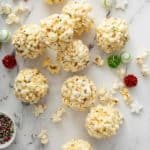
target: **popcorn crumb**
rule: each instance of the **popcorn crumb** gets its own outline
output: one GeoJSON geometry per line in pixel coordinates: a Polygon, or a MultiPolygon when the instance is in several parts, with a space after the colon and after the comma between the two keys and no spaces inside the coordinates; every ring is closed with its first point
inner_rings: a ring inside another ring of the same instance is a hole
{"type": "Polygon", "coordinates": [[[126,74],[126,69],[122,67],[121,67],[117,69],[117,73],[120,79],[124,79],[123,78],[126,74]]]}
{"type": "Polygon", "coordinates": [[[51,74],[59,74],[61,69],[62,68],[58,65],[60,64],[54,63],[53,63],[51,59],[49,57],[45,59],[42,64],[42,67],[47,69],[51,74]]]}
{"type": "Polygon", "coordinates": [[[11,25],[12,24],[16,24],[20,23],[20,18],[14,13],[10,13],[5,21],[7,23],[5,24],[11,25]]]}
{"type": "Polygon", "coordinates": [[[141,72],[144,77],[150,76],[150,67],[149,69],[148,65],[143,64],[141,67],[141,72]]]}
{"type": "Polygon", "coordinates": [[[41,143],[45,145],[46,144],[48,144],[49,140],[48,135],[48,131],[46,130],[41,130],[38,136],[38,138],[39,138],[41,143]]]}
{"type": "Polygon", "coordinates": [[[134,102],[130,105],[131,109],[131,112],[134,113],[138,114],[143,110],[143,106],[141,105],[136,101],[134,102]]]}
{"type": "Polygon", "coordinates": [[[114,106],[118,104],[119,102],[119,100],[117,98],[113,97],[112,93],[111,92],[111,91],[106,90],[108,89],[102,88],[98,91],[98,97],[100,104],[105,105],[114,106]]]}
{"type": "Polygon", "coordinates": [[[0,4],[0,14],[3,15],[9,15],[11,13],[12,9],[12,7],[8,4],[0,4]]]}
{"type": "Polygon", "coordinates": [[[120,89],[120,93],[123,97],[127,105],[130,106],[131,105],[133,101],[131,95],[129,94],[129,90],[126,88],[124,87],[120,89]]]}
{"type": "Polygon", "coordinates": [[[62,119],[63,114],[66,112],[64,108],[62,107],[60,107],[52,116],[51,118],[52,122],[57,123],[61,121],[62,119]]]}
{"type": "Polygon", "coordinates": [[[34,112],[33,113],[35,117],[39,117],[40,115],[44,113],[47,108],[47,105],[43,104],[36,104],[38,105],[34,105],[34,112]]]}
{"type": "Polygon", "coordinates": [[[93,62],[94,63],[98,66],[100,67],[104,66],[104,61],[101,56],[98,55],[94,57],[93,62]]]}

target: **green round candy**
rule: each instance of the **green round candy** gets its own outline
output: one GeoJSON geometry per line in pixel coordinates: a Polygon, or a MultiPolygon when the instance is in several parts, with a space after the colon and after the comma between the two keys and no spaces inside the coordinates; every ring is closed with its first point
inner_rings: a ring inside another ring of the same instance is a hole
{"type": "Polygon", "coordinates": [[[131,59],[131,54],[127,52],[125,52],[121,54],[121,59],[122,63],[129,63],[130,62],[132,58],[131,59]]]}
{"type": "Polygon", "coordinates": [[[108,60],[108,63],[109,67],[114,68],[116,68],[120,65],[121,61],[121,57],[117,55],[111,55],[110,57],[109,55],[107,62],[108,60]]]}

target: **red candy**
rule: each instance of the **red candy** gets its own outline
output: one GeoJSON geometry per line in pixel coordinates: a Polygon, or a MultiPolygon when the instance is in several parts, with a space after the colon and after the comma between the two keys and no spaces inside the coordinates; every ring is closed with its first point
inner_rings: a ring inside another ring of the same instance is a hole
{"type": "Polygon", "coordinates": [[[11,69],[15,67],[17,63],[14,55],[7,55],[3,58],[2,62],[5,67],[9,69],[11,69]]]}
{"type": "Polygon", "coordinates": [[[128,87],[135,87],[137,85],[138,81],[137,77],[134,75],[130,74],[124,77],[124,84],[128,87]]]}

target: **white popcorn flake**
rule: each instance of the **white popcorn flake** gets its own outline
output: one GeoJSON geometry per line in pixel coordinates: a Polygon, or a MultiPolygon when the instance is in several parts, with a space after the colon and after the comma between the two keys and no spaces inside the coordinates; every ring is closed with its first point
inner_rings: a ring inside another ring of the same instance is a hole
{"type": "Polygon", "coordinates": [[[66,49],[58,52],[57,55],[57,60],[65,71],[72,72],[76,72],[82,70],[86,68],[89,62],[89,50],[87,46],[83,44],[84,43],[80,40],[75,40],[69,44],[66,49]]]}
{"type": "Polygon", "coordinates": [[[125,10],[127,8],[128,4],[128,0],[116,0],[116,7],[115,5],[116,9],[118,9],[125,10]]]}
{"type": "Polygon", "coordinates": [[[88,132],[90,136],[91,136],[98,139],[107,138],[112,136],[116,134],[119,128],[119,127],[123,122],[123,118],[119,111],[113,107],[107,106],[98,105],[98,106],[91,108],[91,110],[86,119],[86,123],[85,125],[88,132]]]}
{"type": "Polygon", "coordinates": [[[12,9],[11,5],[7,4],[0,4],[0,14],[3,15],[9,15],[12,11],[12,9]]]}
{"type": "Polygon", "coordinates": [[[128,26],[126,21],[124,20],[119,18],[115,18],[111,17],[112,18],[107,18],[102,21],[102,22],[97,28],[96,32],[97,42],[101,49],[106,53],[112,53],[118,51],[120,51],[123,47],[124,49],[125,44],[127,43],[129,34],[128,33],[128,26]]]}
{"type": "Polygon", "coordinates": [[[95,64],[100,67],[104,66],[105,62],[104,64],[104,61],[101,56],[98,55],[94,57],[93,62],[95,64]]]}
{"type": "Polygon", "coordinates": [[[61,150],[93,150],[93,149],[91,145],[91,144],[86,141],[79,139],[72,139],[72,140],[68,142],[62,146],[61,150]]]}
{"type": "Polygon", "coordinates": [[[57,123],[61,121],[63,116],[66,111],[63,107],[60,107],[52,116],[51,118],[52,122],[57,123]]]}
{"type": "Polygon", "coordinates": [[[20,23],[20,18],[14,13],[10,13],[5,21],[6,21],[6,24],[10,25],[15,23],[16,24],[20,23]]]}
{"type": "Polygon", "coordinates": [[[73,109],[74,110],[79,111],[83,111],[88,108],[95,102],[96,98],[96,87],[94,83],[85,76],[74,76],[69,78],[63,83],[61,91],[62,99],[63,103],[67,106],[73,109]]]}
{"type": "Polygon", "coordinates": [[[34,112],[33,113],[35,117],[39,117],[40,115],[44,113],[47,108],[47,105],[43,104],[38,104],[34,106],[34,112]]]}
{"type": "Polygon", "coordinates": [[[121,67],[117,69],[117,73],[120,79],[122,79],[126,74],[126,69],[122,67],[121,67]]]}
{"type": "Polygon", "coordinates": [[[133,113],[139,114],[143,109],[143,106],[141,105],[136,101],[134,101],[130,106],[132,114],[133,113]]]}
{"type": "Polygon", "coordinates": [[[38,136],[39,139],[41,143],[45,145],[46,144],[48,144],[49,140],[48,135],[48,131],[46,130],[41,130],[38,136]]]}

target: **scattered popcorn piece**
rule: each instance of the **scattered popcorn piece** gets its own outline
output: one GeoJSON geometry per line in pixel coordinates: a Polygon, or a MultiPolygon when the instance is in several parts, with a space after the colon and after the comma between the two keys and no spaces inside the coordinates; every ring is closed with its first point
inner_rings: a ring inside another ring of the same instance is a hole
{"type": "Polygon", "coordinates": [[[134,113],[138,114],[143,110],[143,106],[141,105],[136,101],[134,102],[130,105],[131,109],[131,112],[134,113]]]}
{"type": "Polygon", "coordinates": [[[105,88],[101,88],[98,92],[98,97],[100,104],[105,105],[113,106],[118,104],[119,102],[119,100],[117,98],[113,97],[112,93],[106,89],[105,88]]]}
{"type": "Polygon", "coordinates": [[[68,142],[62,146],[61,150],[93,150],[93,149],[90,143],[86,141],[79,139],[72,139],[72,140],[68,142]]]}
{"type": "Polygon", "coordinates": [[[128,0],[116,0],[116,9],[126,10],[125,9],[127,8],[128,4],[128,0]]]}
{"type": "Polygon", "coordinates": [[[112,95],[116,94],[118,90],[120,90],[123,86],[124,88],[124,86],[123,82],[122,82],[118,80],[113,83],[111,91],[112,95]]]}
{"type": "Polygon", "coordinates": [[[45,0],[43,1],[50,5],[55,4],[57,4],[63,2],[65,0],[45,0]]]}
{"type": "Polygon", "coordinates": [[[143,64],[141,67],[141,71],[142,75],[146,77],[146,76],[150,76],[150,67],[149,69],[148,65],[143,64]]]}
{"type": "Polygon", "coordinates": [[[33,114],[34,112],[35,117],[39,117],[40,115],[44,113],[47,108],[47,105],[43,104],[38,104],[34,106],[34,110],[33,114]]]}
{"type": "Polygon", "coordinates": [[[104,60],[100,57],[102,56],[98,56],[98,55],[94,57],[93,62],[94,63],[98,66],[100,67],[104,66],[104,60]]]}
{"type": "Polygon", "coordinates": [[[112,108],[114,107],[98,105],[95,107],[91,108],[91,110],[89,114],[87,116],[85,126],[90,136],[91,136],[98,139],[102,139],[110,137],[114,135],[116,135],[117,131],[118,131],[120,126],[123,122],[123,118],[121,114],[118,109],[112,108]]]}
{"type": "Polygon", "coordinates": [[[46,68],[51,74],[59,74],[61,69],[59,65],[55,63],[52,63],[51,59],[49,57],[45,59],[42,64],[42,67],[46,68]]]}
{"type": "Polygon", "coordinates": [[[4,4],[6,5],[1,4],[0,7],[0,14],[3,15],[9,15],[12,11],[12,7],[8,4],[4,4]]]}
{"type": "Polygon", "coordinates": [[[5,19],[6,24],[11,25],[11,24],[15,24],[16,22],[16,24],[20,23],[20,18],[14,13],[10,13],[7,17],[6,21],[5,19]]]}
{"type": "Polygon", "coordinates": [[[117,73],[120,78],[122,79],[126,74],[126,69],[122,67],[121,67],[117,69],[117,73]]]}
{"type": "Polygon", "coordinates": [[[53,121],[51,122],[57,123],[61,121],[62,119],[63,114],[66,112],[64,108],[62,107],[60,107],[52,116],[51,120],[53,121]]]}
{"type": "Polygon", "coordinates": [[[13,11],[13,13],[17,14],[15,15],[20,15],[21,14],[29,11],[28,7],[24,6],[24,4],[22,2],[21,4],[15,7],[13,11]]]}
{"type": "Polygon", "coordinates": [[[133,101],[131,95],[129,94],[129,90],[126,88],[124,87],[120,89],[120,93],[123,97],[126,103],[126,104],[130,106],[131,105],[133,101]]]}
{"type": "Polygon", "coordinates": [[[113,4],[113,0],[101,0],[101,2],[103,6],[106,10],[110,10],[111,9],[113,4]]]}
{"type": "Polygon", "coordinates": [[[46,144],[48,144],[49,140],[48,135],[48,131],[46,130],[41,130],[38,136],[38,138],[39,138],[41,143],[45,145],[46,144]]]}

